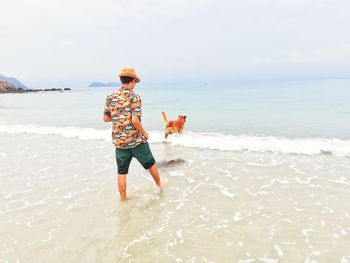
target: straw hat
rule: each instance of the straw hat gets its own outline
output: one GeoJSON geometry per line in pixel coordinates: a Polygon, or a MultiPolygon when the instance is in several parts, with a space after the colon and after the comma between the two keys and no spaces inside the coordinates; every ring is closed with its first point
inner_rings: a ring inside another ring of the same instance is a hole
{"type": "Polygon", "coordinates": [[[140,79],[136,74],[135,70],[132,68],[123,68],[120,73],[119,76],[119,77],[124,76],[135,78],[136,82],[136,83],[140,82],[140,79]]]}

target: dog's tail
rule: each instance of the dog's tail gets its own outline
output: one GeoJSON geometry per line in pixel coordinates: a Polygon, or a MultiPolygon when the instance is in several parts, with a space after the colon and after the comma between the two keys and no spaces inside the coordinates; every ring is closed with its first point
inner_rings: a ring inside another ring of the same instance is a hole
{"type": "Polygon", "coordinates": [[[167,126],[168,122],[166,114],[162,111],[162,116],[163,120],[167,126]]]}

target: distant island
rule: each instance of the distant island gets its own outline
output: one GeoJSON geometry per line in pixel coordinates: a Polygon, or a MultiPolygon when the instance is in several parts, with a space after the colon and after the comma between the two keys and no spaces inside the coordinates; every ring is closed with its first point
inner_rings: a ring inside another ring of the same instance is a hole
{"type": "Polygon", "coordinates": [[[63,88],[65,89],[60,88],[42,89],[31,89],[26,86],[20,82],[20,81],[15,78],[11,77],[7,77],[3,75],[0,74],[0,93],[27,93],[31,92],[50,91],[55,91],[72,90],[69,88],[63,88]]]}
{"type": "Polygon", "coordinates": [[[95,82],[91,83],[88,87],[115,87],[120,85],[120,83],[116,82],[110,82],[106,83],[100,82],[95,82]]]}

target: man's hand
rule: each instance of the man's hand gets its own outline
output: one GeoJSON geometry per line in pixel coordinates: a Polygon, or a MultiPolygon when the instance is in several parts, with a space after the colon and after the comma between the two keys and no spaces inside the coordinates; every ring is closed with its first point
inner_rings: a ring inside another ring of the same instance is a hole
{"type": "Polygon", "coordinates": [[[108,122],[112,121],[112,119],[111,112],[107,106],[105,106],[104,109],[103,120],[104,122],[108,122]]]}
{"type": "Polygon", "coordinates": [[[147,132],[145,131],[143,134],[146,140],[150,139],[149,138],[149,136],[147,132]]]}
{"type": "Polygon", "coordinates": [[[132,118],[132,122],[135,128],[142,133],[146,140],[148,140],[149,136],[145,129],[143,127],[139,118],[140,117],[134,116],[132,118]]]}

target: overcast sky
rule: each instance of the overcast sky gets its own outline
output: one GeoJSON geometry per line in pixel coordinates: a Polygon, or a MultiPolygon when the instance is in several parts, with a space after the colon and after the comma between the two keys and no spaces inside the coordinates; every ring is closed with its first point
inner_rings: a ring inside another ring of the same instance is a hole
{"type": "Polygon", "coordinates": [[[328,77],[350,77],[350,0],[98,0],[0,0],[0,74],[17,77],[30,87],[85,86],[94,81],[115,81],[120,67],[135,67],[144,82],[198,81],[232,80],[243,78],[278,78],[289,77],[293,78],[328,77]]]}

